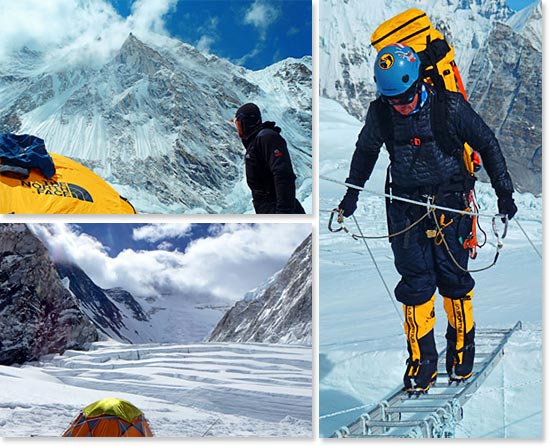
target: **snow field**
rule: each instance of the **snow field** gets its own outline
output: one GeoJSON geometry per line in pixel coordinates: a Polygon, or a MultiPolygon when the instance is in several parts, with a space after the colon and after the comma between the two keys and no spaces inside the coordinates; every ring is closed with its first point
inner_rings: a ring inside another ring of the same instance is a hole
{"type": "Polygon", "coordinates": [[[278,345],[212,343],[183,345],[126,345],[113,342],[102,342],[93,345],[93,349],[87,352],[68,351],[62,356],[56,355],[41,362],[20,367],[0,367],[0,373],[5,389],[0,397],[0,433],[2,437],[19,436],[60,436],[80,410],[100,398],[115,397],[129,400],[145,413],[157,437],[199,437],[207,435],[217,437],[252,436],[259,437],[311,437],[312,396],[311,375],[311,349],[307,347],[278,345]]]}

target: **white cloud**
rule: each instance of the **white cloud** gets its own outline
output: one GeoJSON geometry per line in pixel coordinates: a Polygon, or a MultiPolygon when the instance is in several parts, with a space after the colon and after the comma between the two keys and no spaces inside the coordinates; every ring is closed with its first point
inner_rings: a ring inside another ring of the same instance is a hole
{"type": "Polygon", "coordinates": [[[210,53],[211,48],[212,46],[216,41],[217,40],[207,35],[203,35],[198,41],[196,44],[197,49],[202,52],[206,53],[210,53]]]}
{"type": "Polygon", "coordinates": [[[157,247],[158,250],[170,250],[174,248],[174,245],[171,243],[167,241],[162,241],[157,247]]]}
{"type": "Polygon", "coordinates": [[[157,296],[163,294],[177,294],[185,296],[205,295],[232,301],[241,299],[246,292],[257,286],[283,266],[296,247],[312,231],[309,224],[265,224],[253,225],[230,224],[222,226],[215,235],[193,241],[183,253],[178,251],[170,252],[161,250],[143,251],[124,250],[115,257],[110,257],[108,249],[95,239],[78,231],[76,226],[58,224],[54,225],[30,225],[34,232],[44,241],[55,260],[69,261],[77,264],[102,288],[123,287],[137,297],[157,296]]]}
{"type": "Polygon", "coordinates": [[[167,35],[164,25],[163,17],[175,6],[177,0],[138,0],[133,4],[131,16],[124,18],[120,17],[114,8],[105,0],[19,0],[17,1],[3,1],[0,17],[0,62],[14,52],[26,47],[33,50],[48,52],[47,60],[52,64],[62,58],[70,62],[86,62],[92,65],[104,63],[122,44],[131,31],[140,38],[158,41],[159,37],[152,33],[167,35]]]}
{"type": "Polygon", "coordinates": [[[150,224],[142,226],[133,230],[133,240],[145,240],[153,243],[167,238],[183,238],[191,235],[192,223],[178,223],[176,224],[150,224]]]}
{"type": "Polygon", "coordinates": [[[267,30],[271,25],[277,21],[281,14],[279,9],[272,3],[267,2],[264,0],[256,0],[245,14],[244,23],[252,25],[258,29],[263,40],[265,39],[267,30]]]}
{"type": "Polygon", "coordinates": [[[175,8],[178,0],[157,0],[153,1],[149,0],[136,0],[132,6],[132,13],[127,19],[131,28],[138,30],[149,30],[158,33],[165,33],[165,24],[163,18],[166,14],[175,8]]]}
{"type": "Polygon", "coordinates": [[[205,53],[211,53],[211,49],[213,44],[220,40],[219,32],[218,28],[220,23],[220,18],[217,16],[211,16],[205,21],[203,25],[198,28],[198,31],[202,34],[200,38],[195,45],[198,50],[205,53]]]}
{"type": "Polygon", "coordinates": [[[242,65],[259,54],[264,50],[267,37],[268,28],[279,19],[281,12],[277,6],[264,0],[256,0],[246,12],[243,23],[254,26],[259,31],[260,37],[252,50],[240,58],[234,60],[235,64],[242,65]]]}
{"type": "Polygon", "coordinates": [[[249,53],[234,61],[238,65],[244,65],[245,63],[246,62],[254,57],[255,57],[262,52],[264,45],[263,46],[260,42],[249,53]]]}

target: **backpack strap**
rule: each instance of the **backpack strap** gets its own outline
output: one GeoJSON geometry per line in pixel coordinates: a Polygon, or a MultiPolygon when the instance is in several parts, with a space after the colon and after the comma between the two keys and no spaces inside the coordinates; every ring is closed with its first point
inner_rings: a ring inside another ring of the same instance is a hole
{"type": "Polygon", "coordinates": [[[431,118],[431,125],[435,140],[438,146],[445,154],[453,156],[458,160],[462,173],[466,177],[472,177],[471,173],[468,171],[463,158],[464,143],[452,135],[449,130],[449,117],[447,103],[447,95],[445,89],[436,89],[436,94],[433,95],[430,112],[431,118]]]}
{"type": "Polygon", "coordinates": [[[373,103],[378,121],[379,128],[391,160],[393,160],[394,150],[394,131],[392,117],[390,107],[382,101],[382,100],[379,96],[373,103]]]}
{"type": "Polygon", "coordinates": [[[447,55],[451,48],[445,39],[437,39],[430,41],[430,37],[428,34],[427,36],[426,48],[418,53],[421,63],[422,70],[421,73],[424,78],[429,77],[437,90],[444,89],[446,88],[442,75],[448,75],[452,74],[451,69],[446,73],[441,74],[438,70],[437,64],[447,55]]]}

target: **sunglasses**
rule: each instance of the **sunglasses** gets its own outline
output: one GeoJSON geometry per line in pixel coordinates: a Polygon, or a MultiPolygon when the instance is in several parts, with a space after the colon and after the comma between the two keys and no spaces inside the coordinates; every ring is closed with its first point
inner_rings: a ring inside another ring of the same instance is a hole
{"type": "Polygon", "coordinates": [[[407,105],[413,102],[417,94],[417,91],[415,91],[412,93],[397,97],[389,97],[383,96],[383,101],[390,105],[394,106],[407,105]]]}
{"type": "Polygon", "coordinates": [[[413,102],[417,95],[419,91],[419,83],[415,82],[410,88],[400,95],[396,96],[382,96],[383,101],[390,105],[394,106],[407,105],[413,102]]]}

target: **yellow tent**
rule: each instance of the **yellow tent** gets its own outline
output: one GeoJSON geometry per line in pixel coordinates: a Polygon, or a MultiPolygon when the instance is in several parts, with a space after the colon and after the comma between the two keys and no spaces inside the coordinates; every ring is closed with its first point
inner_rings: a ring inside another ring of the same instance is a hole
{"type": "Polygon", "coordinates": [[[84,408],[63,434],[63,437],[152,437],[153,435],[149,423],[142,412],[129,402],[115,398],[107,398],[95,402],[84,408]]]}
{"type": "Polygon", "coordinates": [[[0,213],[49,214],[135,214],[136,212],[132,205],[99,176],[82,165],[64,156],[50,153],[56,168],[56,173],[51,179],[47,179],[36,169],[32,169],[28,179],[18,179],[0,175],[0,213]]]}

